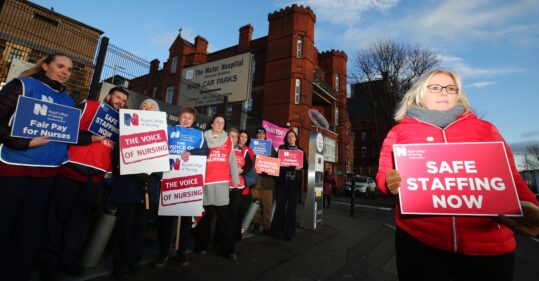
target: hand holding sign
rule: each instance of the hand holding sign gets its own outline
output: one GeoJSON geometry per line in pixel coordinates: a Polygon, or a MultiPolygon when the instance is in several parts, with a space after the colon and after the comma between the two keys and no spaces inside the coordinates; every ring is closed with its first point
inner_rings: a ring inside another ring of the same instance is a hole
{"type": "Polygon", "coordinates": [[[28,146],[29,148],[41,146],[48,144],[51,141],[47,138],[49,138],[49,136],[42,136],[38,137],[32,138],[28,146]]]}
{"type": "Polygon", "coordinates": [[[523,213],[523,217],[518,217],[510,218],[504,215],[498,215],[498,221],[502,223],[510,228],[514,231],[520,234],[531,237],[539,234],[539,207],[530,202],[526,201],[520,201],[523,213]]]}
{"type": "Polygon", "coordinates": [[[394,170],[389,170],[386,174],[386,185],[391,194],[396,195],[398,194],[399,190],[398,190],[401,184],[402,179],[398,171],[394,170]]]}

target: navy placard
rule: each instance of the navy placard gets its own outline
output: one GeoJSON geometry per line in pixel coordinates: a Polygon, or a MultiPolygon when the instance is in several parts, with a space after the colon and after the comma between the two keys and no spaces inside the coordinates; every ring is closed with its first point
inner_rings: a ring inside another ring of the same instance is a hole
{"type": "Polygon", "coordinates": [[[105,138],[115,143],[118,141],[119,131],[119,112],[114,108],[107,104],[108,103],[101,102],[99,107],[94,116],[88,130],[89,131],[97,135],[105,138]]]}
{"type": "Polygon", "coordinates": [[[271,140],[251,139],[250,144],[250,146],[255,154],[258,155],[262,155],[271,156],[272,141],[271,140]]]}
{"type": "Polygon", "coordinates": [[[202,131],[194,128],[187,128],[179,126],[168,126],[168,136],[169,148],[170,154],[181,155],[185,151],[201,148],[203,141],[203,136],[202,131]]]}
{"type": "Polygon", "coordinates": [[[11,136],[15,137],[32,138],[48,135],[51,141],[71,143],[77,143],[79,127],[80,113],[80,109],[48,102],[37,99],[24,96],[19,96],[12,127],[11,136]]]}

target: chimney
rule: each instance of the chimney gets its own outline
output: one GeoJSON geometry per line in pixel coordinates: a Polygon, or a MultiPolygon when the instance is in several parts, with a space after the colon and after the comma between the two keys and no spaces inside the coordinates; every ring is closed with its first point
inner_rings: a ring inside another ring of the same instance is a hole
{"type": "Polygon", "coordinates": [[[245,50],[249,48],[252,37],[253,28],[249,23],[248,25],[242,26],[239,30],[239,41],[238,46],[239,50],[245,50]]]}
{"type": "Polygon", "coordinates": [[[207,51],[208,41],[200,35],[195,38],[195,49],[194,51],[192,63],[195,64],[202,64],[207,62],[207,51]]]}
{"type": "Polygon", "coordinates": [[[160,63],[161,62],[157,59],[155,59],[150,62],[150,73],[154,73],[158,71],[160,63]]]}
{"type": "Polygon", "coordinates": [[[206,39],[201,36],[197,36],[195,39],[195,53],[202,54],[206,54],[207,50],[208,42],[206,39]]]}

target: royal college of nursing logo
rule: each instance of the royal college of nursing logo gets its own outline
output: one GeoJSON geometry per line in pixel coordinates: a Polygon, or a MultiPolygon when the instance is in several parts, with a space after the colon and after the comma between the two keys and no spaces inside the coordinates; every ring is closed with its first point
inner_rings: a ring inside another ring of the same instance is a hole
{"type": "Polygon", "coordinates": [[[407,155],[407,148],[405,147],[395,147],[395,153],[397,157],[406,157],[407,155]]]}
{"type": "Polygon", "coordinates": [[[47,114],[48,106],[44,104],[40,104],[36,103],[34,106],[33,113],[34,115],[38,115],[47,116],[47,114]]]}
{"type": "Polygon", "coordinates": [[[129,114],[130,113],[125,113],[124,116],[124,124],[127,126],[139,126],[139,117],[137,113],[129,114]]]}
{"type": "Polygon", "coordinates": [[[179,131],[174,131],[170,133],[169,137],[172,138],[180,138],[180,134],[181,135],[179,131]]]}

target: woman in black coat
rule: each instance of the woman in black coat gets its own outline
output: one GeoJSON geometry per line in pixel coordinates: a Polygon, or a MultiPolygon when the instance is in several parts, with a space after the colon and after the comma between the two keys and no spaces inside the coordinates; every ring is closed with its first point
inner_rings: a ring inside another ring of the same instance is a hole
{"type": "Polygon", "coordinates": [[[276,208],[272,225],[272,232],[282,238],[288,241],[292,239],[295,235],[296,217],[296,206],[298,202],[298,198],[302,181],[302,171],[306,169],[307,163],[304,151],[298,145],[299,140],[297,135],[294,130],[289,130],[284,137],[284,144],[279,147],[279,150],[301,150],[303,153],[303,167],[281,167],[280,170],[276,194],[276,208]]]}

